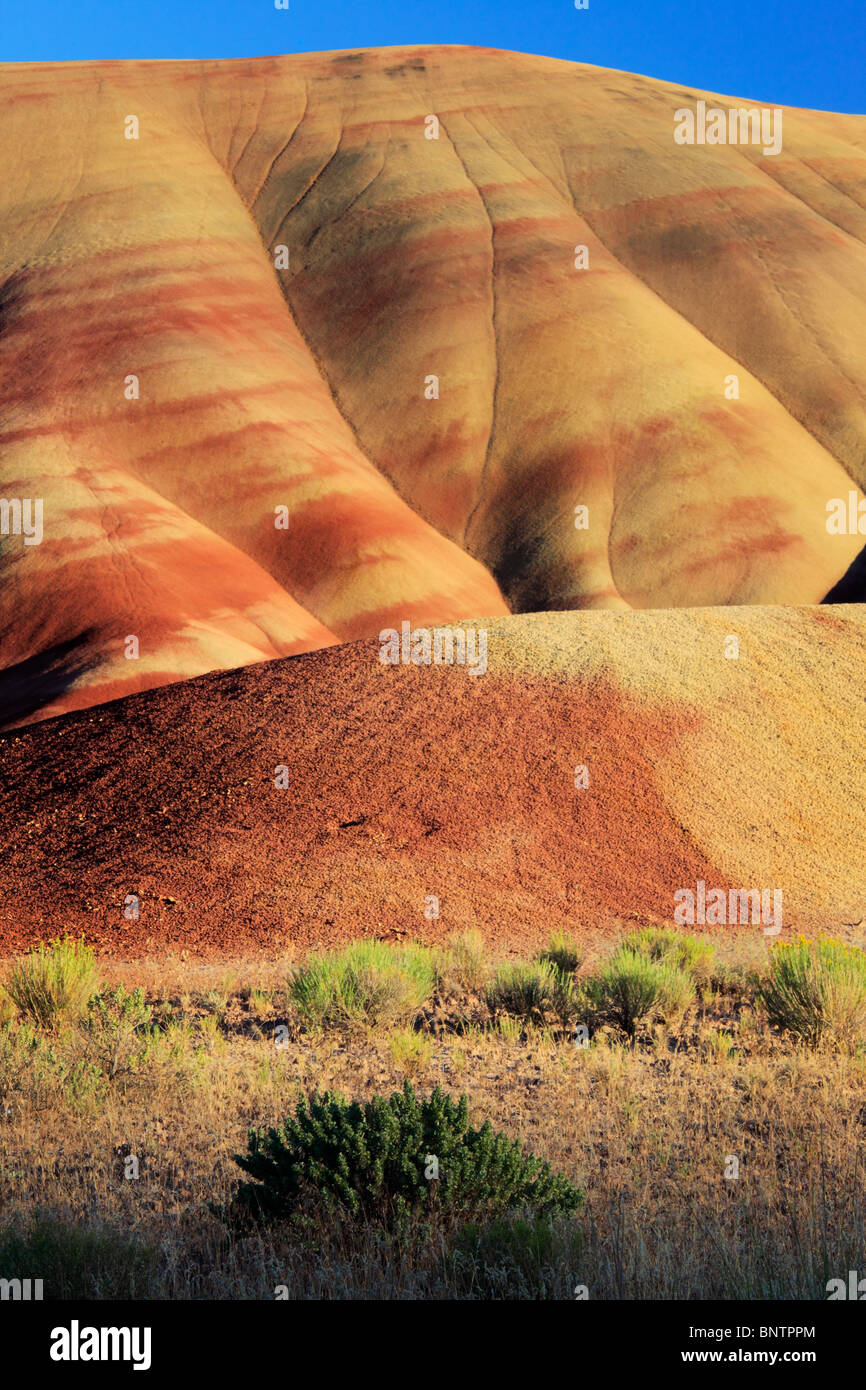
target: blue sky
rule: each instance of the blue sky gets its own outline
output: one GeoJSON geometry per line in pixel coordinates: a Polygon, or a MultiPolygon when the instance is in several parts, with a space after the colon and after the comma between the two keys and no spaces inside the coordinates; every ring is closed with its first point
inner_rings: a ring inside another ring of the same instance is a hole
{"type": "Polygon", "coordinates": [[[276,10],[272,0],[13,0],[0,0],[0,62],[108,58],[167,58],[234,57],[414,43],[458,43],[522,50],[627,70],[766,102],[866,112],[864,61],[866,53],[866,0],[635,0],[589,0],[589,10],[576,11],[573,0],[365,0],[290,0],[290,10],[276,10]]]}

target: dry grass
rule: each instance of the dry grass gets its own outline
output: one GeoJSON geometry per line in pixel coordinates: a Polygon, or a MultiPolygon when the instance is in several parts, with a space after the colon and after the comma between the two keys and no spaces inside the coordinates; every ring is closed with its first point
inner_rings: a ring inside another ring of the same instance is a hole
{"type": "Polygon", "coordinates": [[[289,1297],[335,1298],[570,1297],[581,1283],[593,1298],[824,1298],[827,1279],[866,1267],[864,1169],[866,1056],[861,1048],[849,1054],[805,1049],[773,1032],[754,1004],[747,977],[758,959],[752,938],[725,945],[724,962],[680,1021],[639,1029],[632,1047],[614,1029],[600,1028],[583,1047],[553,1016],[543,1025],[494,1026],[480,995],[439,994],[411,1031],[305,1031],[287,1005],[285,970],[240,965],[217,976],[181,969],[144,982],[154,1025],[142,1058],[110,1076],[81,1028],[51,1038],[17,1020],[0,1027],[0,1276],[48,1276],[47,1294],[173,1298],[273,1298],[278,1287],[289,1297]],[[436,1085],[468,1095],[472,1123],[489,1119],[586,1189],[587,1202],[577,1217],[543,1238],[501,1230],[480,1240],[474,1262],[433,1241],[397,1250],[380,1232],[334,1224],[301,1241],[283,1229],[241,1240],[208,1211],[208,1203],[227,1201],[240,1175],[231,1155],[245,1149],[247,1128],[279,1121],[303,1093],[331,1088],[358,1099],[399,1088],[408,1070],[424,1095],[436,1085]],[[138,1179],[124,1177],[131,1155],[138,1159],[138,1179]],[[47,1218],[30,1229],[27,1222],[37,1210],[47,1218]]]}

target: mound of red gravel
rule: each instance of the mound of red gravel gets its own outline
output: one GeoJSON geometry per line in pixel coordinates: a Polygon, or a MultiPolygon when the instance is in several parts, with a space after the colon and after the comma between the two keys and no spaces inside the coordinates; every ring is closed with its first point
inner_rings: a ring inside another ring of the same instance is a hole
{"type": "Polygon", "coordinates": [[[464,665],[383,665],[378,642],[362,642],[185,681],[8,733],[0,739],[0,944],[5,952],[67,929],[123,956],[174,946],[205,955],[339,943],[361,935],[434,938],[476,924],[498,943],[540,941],[555,927],[608,931],[619,922],[671,921],[676,889],[694,886],[783,889],[785,929],[827,927],[866,916],[863,662],[866,625],[859,609],[740,609],[654,613],[531,615],[488,624],[487,672],[472,676],[464,665]],[[739,658],[724,655],[730,634],[739,636],[739,658]]]}

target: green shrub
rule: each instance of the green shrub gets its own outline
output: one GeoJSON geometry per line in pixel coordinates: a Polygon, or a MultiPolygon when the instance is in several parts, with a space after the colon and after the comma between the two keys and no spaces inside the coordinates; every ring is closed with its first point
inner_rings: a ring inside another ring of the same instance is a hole
{"type": "Polygon", "coordinates": [[[121,985],[115,989],[94,995],[89,1002],[87,1015],[80,1025],[80,1035],[88,1052],[94,1054],[108,1077],[113,1079],[118,1075],[133,1070],[147,1054],[152,1034],[152,1008],[145,1003],[143,990],[139,987],[130,993],[121,985]]]}
{"type": "Polygon", "coordinates": [[[437,971],[440,983],[472,994],[483,989],[489,973],[489,968],[484,940],[480,932],[475,929],[450,936],[443,951],[439,952],[437,963],[437,971]]]}
{"type": "Polygon", "coordinates": [[[387,943],[358,941],[339,952],[313,955],[290,976],[288,995],[304,1021],[314,1027],[362,1024],[396,1023],[414,1016],[433,992],[435,985],[435,969],[432,953],[422,947],[409,945],[396,947],[387,943]]]}
{"type": "Polygon", "coordinates": [[[582,963],[583,954],[574,937],[562,932],[551,933],[547,948],[540,953],[539,960],[543,962],[548,962],[563,976],[574,974],[582,963]]]}
{"type": "Polygon", "coordinates": [[[15,964],[6,982],[6,990],[20,1011],[38,1026],[54,1030],[63,1022],[79,1018],[85,1012],[89,1000],[98,987],[98,972],[93,951],[81,940],[72,940],[67,937],[47,944],[41,943],[15,964]]]}
{"type": "Polygon", "coordinates": [[[653,959],[622,944],[587,985],[588,995],[601,1019],[618,1024],[632,1040],[638,1024],[656,1017],[664,1017],[678,1014],[692,1001],[695,991],[693,981],[669,959],[653,959]]]}
{"type": "Polygon", "coordinates": [[[487,1004],[493,1014],[502,1013],[519,1018],[526,1024],[532,1022],[543,1023],[550,1013],[556,1014],[565,1027],[580,1008],[580,997],[572,975],[562,972],[549,959],[529,962],[514,962],[501,967],[487,988],[487,1004]]]}
{"type": "Polygon", "coordinates": [[[745,1000],[753,998],[756,981],[756,974],[753,967],[742,962],[716,962],[708,982],[710,990],[723,997],[736,998],[745,1000]]]}
{"type": "Polygon", "coordinates": [[[767,972],[758,982],[757,1000],[764,1008],[771,1023],[812,1046],[826,1046],[849,1050],[866,1040],[866,955],[861,949],[831,938],[811,940],[801,937],[790,943],[777,943],[770,949],[767,972]]]}
{"type": "Polygon", "coordinates": [[[552,1173],[546,1160],[521,1154],[519,1143],[493,1131],[488,1121],[479,1130],[469,1127],[466,1095],[457,1102],[437,1087],[429,1099],[419,1100],[407,1079],[402,1091],[364,1103],[349,1103],[331,1092],[301,1102],[280,1129],[249,1133],[248,1153],[234,1160],[254,1181],[241,1184],[229,1213],[237,1219],[251,1216],[270,1221],[290,1219],[310,1205],[392,1227],[402,1226],[409,1216],[426,1214],[469,1220],[525,1208],[539,1214],[576,1210],[583,1196],[565,1177],[552,1173]]]}
{"type": "Polygon", "coordinates": [[[711,942],[691,934],[683,933],[674,928],[664,928],[646,927],[628,936],[623,944],[629,949],[646,956],[652,960],[668,960],[700,983],[708,982],[712,974],[715,956],[715,949],[711,942]]]}
{"type": "Polygon", "coordinates": [[[548,962],[530,962],[518,961],[502,966],[496,973],[487,990],[487,1003],[492,1012],[502,1011],[525,1019],[542,1018],[546,1012],[555,1009],[560,982],[554,967],[548,962]]]}
{"type": "Polygon", "coordinates": [[[0,1029],[0,1100],[6,1108],[14,1098],[34,1111],[47,1109],[59,1094],[65,1072],[53,1046],[30,1022],[8,1023],[0,1029]]]}

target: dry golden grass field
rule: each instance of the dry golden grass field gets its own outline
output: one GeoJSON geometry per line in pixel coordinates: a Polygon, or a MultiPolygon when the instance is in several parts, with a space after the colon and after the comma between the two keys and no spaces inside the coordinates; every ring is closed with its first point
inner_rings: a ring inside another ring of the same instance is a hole
{"type": "MultiPolygon", "coordinates": [[[[51,1298],[244,1299],[300,1298],[825,1299],[828,1280],[866,1265],[863,1223],[866,1122],[866,1019],[854,1010],[854,1035],[807,1043],[773,1024],[757,996],[774,950],[762,935],[742,930],[698,951],[692,999],[638,1020],[633,1037],[587,1005],[587,993],[616,948],[609,942],[577,965],[567,1009],[494,992],[516,963],[496,961],[478,938],[463,936],[435,955],[435,988],[419,1007],[396,995],[370,1014],[316,1024],[291,1000],[289,960],[201,966],[179,960],[98,966],[101,997],[113,1002],[113,1027],[94,1028],[91,1012],[34,1025],[4,994],[0,1048],[0,1260],[6,1276],[39,1270],[51,1298]],[[436,1087],[467,1096],[471,1123],[491,1122],[580,1185],[586,1199],[574,1215],[537,1223],[516,1215],[468,1230],[442,1216],[415,1235],[397,1236],[374,1224],[314,1215],[300,1232],[287,1225],[237,1232],[208,1208],[227,1201],[240,1175],[231,1155],[244,1150],[248,1128],[278,1123],[303,1095],[331,1088],[358,1100],[400,1089],[407,1075],[423,1095],[436,1087]],[[143,1011],[124,1027],[117,988],[143,989],[143,1011]]],[[[398,963],[402,948],[383,948],[398,963]]]]}

